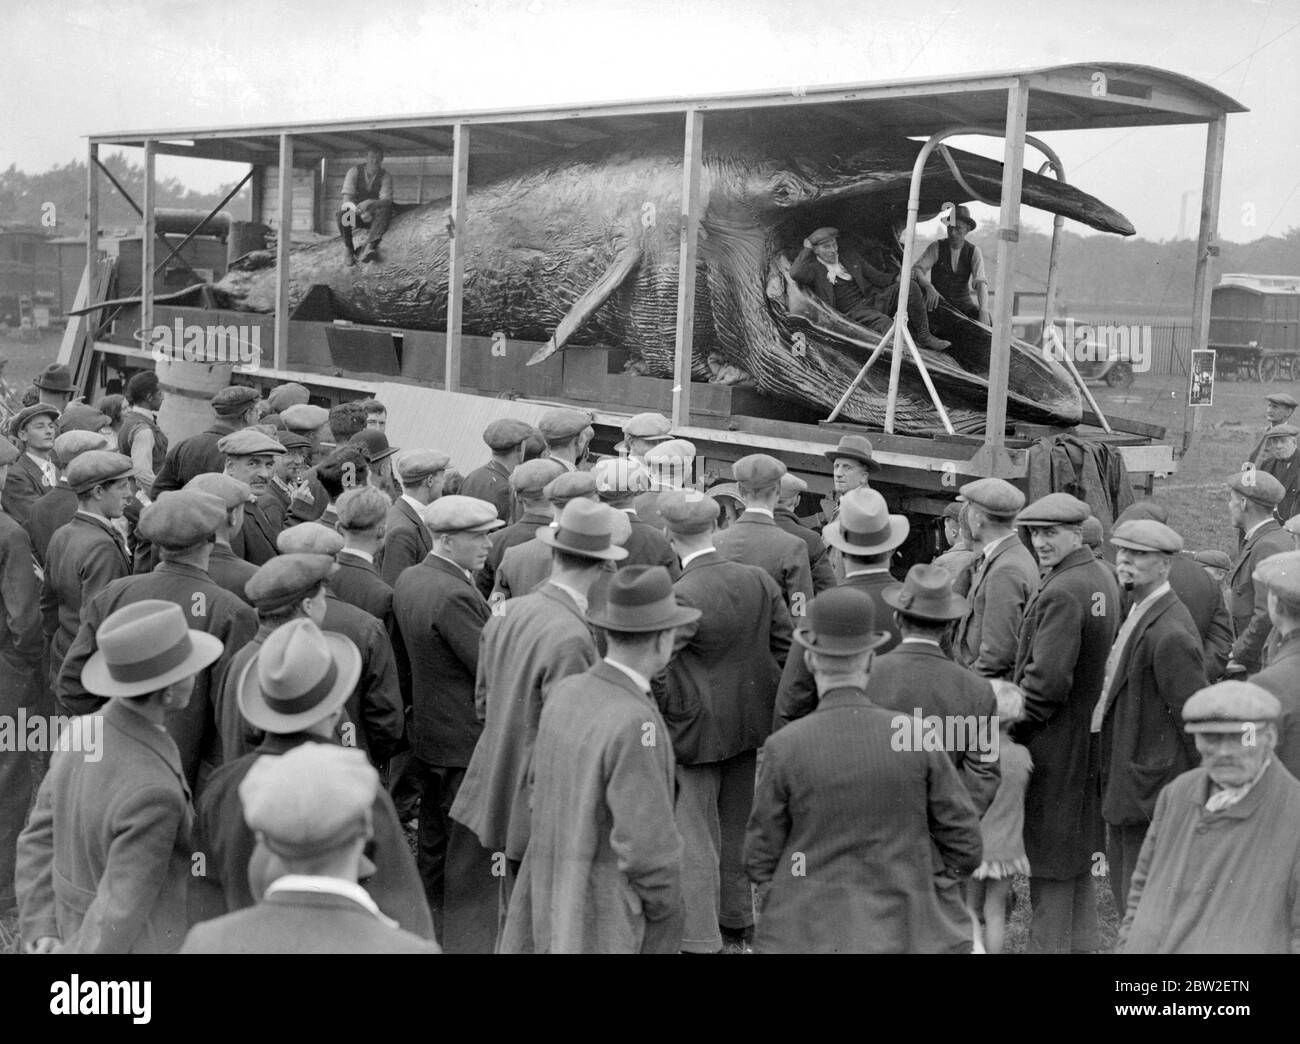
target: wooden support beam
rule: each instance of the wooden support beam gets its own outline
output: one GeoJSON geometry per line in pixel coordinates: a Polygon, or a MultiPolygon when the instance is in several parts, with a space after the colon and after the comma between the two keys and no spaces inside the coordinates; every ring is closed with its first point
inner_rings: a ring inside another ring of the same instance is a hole
{"type": "Polygon", "coordinates": [[[468,126],[459,122],[453,129],[453,160],[451,205],[449,216],[449,280],[446,336],[445,387],[448,392],[460,391],[463,303],[463,293],[465,270],[465,222],[467,211],[467,188],[470,139],[468,126]]]}
{"type": "Polygon", "coordinates": [[[94,273],[98,256],[99,193],[98,176],[98,145],[93,143],[88,145],[86,215],[87,240],[86,269],[89,278],[94,273]]]}
{"type": "Polygon", "coordinates": [[[279,157],[279,170],[278,215],[276,297],[274,332],[274,362],[276,370],[286,370],[288,366],[290,259],[293,213],[293,163],[294,141],[290,135],[282,134],[280,138],[279,157]]]}
{"type": "Polygon", "coordinates": [[[155,149],[153,140],[145,140],[144,145],[144,157],[142,215],[143,220],[142,237],[141,304],[141,328],[146,339],[145,344],[152,345],[151,334],[153,327],[156,220],[155,149]]]}
{"type": "Polygon", "coordinates": [[[674,430],[691,423],[691,379],[693,348],[696,272],[696,262],[698,246],[701,176],[703,161],[703,113],[696,109],[686,111],[680,229],[679,268],[672,419],[674,430]]]}
{"type": "MultiPolygon", "coordinates": [[[[1207,125],[1207,134],[1196,265],[1194,277],[1193,332],[1193,349],[1207,348],[1212,295],[1210,294],[1213,260],[1219,256],[1218,231],[1220,212],[1220,198],[1226,131],[1226,116],[1221,116],[1207,125]]],[[[1200,410],[1185,404],[1184,411],[1184,443],[1181,452],[1186,453],[1197,426],[1200,410]]]]}

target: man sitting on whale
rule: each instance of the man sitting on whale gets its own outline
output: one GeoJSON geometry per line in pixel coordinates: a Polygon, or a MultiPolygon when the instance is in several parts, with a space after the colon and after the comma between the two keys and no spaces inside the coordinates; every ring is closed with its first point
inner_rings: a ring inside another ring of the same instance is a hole
{"type": "MultiPolygon", "coordinates": [[[[796,282],[808,288],[826,304],[853,320],[878,333],[883,333],[889,328],[898,298],[898,276],[873,267],[858,251],[850,249],[840,252],[838,228],[822,226],[803,241],[803,249],[791,266],[790,275],[796,282]]],[[[937,351],[947,349],[951,343],[931,335],[921,288],[914,283],[909,292],[908,311],[908,326],[918,347],[937,351]]]]}
{"type": "Polygon", "coordinates": [[[379,260],[378,247],[391,219],[393,204],[393,178],[382,166],[384,154],[381,148],[372,147],[367,150],[365,162],[349,169],[344,180],[338,217],[338,225],[344,244],[344,263],[350,267],[356,263],[352,234],[357,227],[366,227],[369,233],[360,261],[379,260]]]}

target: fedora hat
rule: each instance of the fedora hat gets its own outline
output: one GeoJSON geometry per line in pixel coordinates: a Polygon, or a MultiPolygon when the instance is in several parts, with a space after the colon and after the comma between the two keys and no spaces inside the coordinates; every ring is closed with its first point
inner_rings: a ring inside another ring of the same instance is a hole
{"type": "Polygon", "coordinates": [[[835,656],[848,656],[870,651],[891,639],[890,632],[875,630],[875,607],[872,599],[866,592],[850,587],[838,587],[830,589],[815,597],[809,605],[806,624],[794,633],[794,640],[805,648],[818,653],[835,656]]]}
{"type": "Polygon", "coordinates": [[[74,391],[71,372],[68,366],[54,363],[49,365],[32,381],[36,387],[45,391],[69,393],[74,391]]]}
{"type": "Polygon", "coordinates": [[[856,461],[864,465],[868,471],[879,471],[881,466],[874,460],[872,444],[866,437],[858,435],[843,435],[835,449],[826,451],[824,455],[833,463],[837,458],[848,458],[856,461]]]}
{"type": "Polygon", "coordinates": [[[193,675],[212,664],[223,654],[223,643],[215,636],[190,628],[183,610],[178,603],[149,598],[125,606],[105,618],[96,635],[97,649],[86,662],[81,674],[82,685],[92,694],[107,697],[132,697],[150,694],[193,675]]]}
{"type": "Polygon", "coordinates": [[[342,707],[355,688],[362,669],[361,654],[349,638],[333,632],[323,632],[309,619],[298,617],[273,631],[243,669],[237,683],[237,702],[240,711],[250,724],[269,733],[284,734],[302,731],[342,707]]]}
{"type": "Polygon", "coordinates": [[[613,541],[614,519],[612,513],[615,509],[591,500],[579,497],[566,503],[555,527],[543,527],[537,531],[536,538],[549,547],[582,557],[602,561],[620,561],[628,556],[626,548],[616,546],[613,541]]]}
{"type": "Polygon", "coordinates": [[[974,231],[977,225],[966,205],[957,205],[954,209],[948,221],[963,224],[968,227],[968,231],[974,231]]]}
{"type": "Polygon", "coordinates": [[[906,617],[938,622],[960,619],[969,607],[967,600],[953,591],[952,577],[943,567],[918,563],[910,569],[903,583],[895,583],[885,586],[881,592],[881,598],[888,605],[906,617]]]}
{"type": "Polygon", "coordinates": [[[838,517],[823,529],[823,538],[825,543],[847,554],[862,557],[881,554],[901,545],[909,536],[910,524],[905,516],[889,514],[885,499],[875,490],[861,488],[848,492],[841,500],[838,517]]]}
{"type": "Polygon", "coordinates": [[[695,622],[701,615],[700,610],[678,606],[670,576],[664,566],[630,566],[616,572],[609,582],[605,603],[591,609],[587,618],[593,625],[609,630],[640,633],[661,631],[695,622]]]}

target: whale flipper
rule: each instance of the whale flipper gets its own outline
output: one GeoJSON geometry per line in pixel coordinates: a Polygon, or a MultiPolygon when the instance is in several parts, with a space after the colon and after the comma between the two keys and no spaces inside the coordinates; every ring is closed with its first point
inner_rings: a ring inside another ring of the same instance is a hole
{"type": "Polygon", "coordinates": [[[624,247],[601,277],[580,296],[566,314],[547,343],[536,351],[528,361],[528,365],[535,365],[544,361],[565,346],[567,342],[582,326],[610,297],[637,268],[643,256],[643,249],[640,244],[630,243],[624,247]]]}

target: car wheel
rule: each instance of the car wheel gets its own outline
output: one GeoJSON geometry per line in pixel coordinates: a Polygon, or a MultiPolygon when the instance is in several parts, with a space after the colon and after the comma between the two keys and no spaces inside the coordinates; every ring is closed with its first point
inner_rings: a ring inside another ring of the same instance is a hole
{"type": "Polygon", "coordinates": [[[1129,388],[1134,382],[1134,374],[1130,364],[1121,362],[1114,365],[1106,375],[1106,383],[1113,388],[1129,388]]]}

